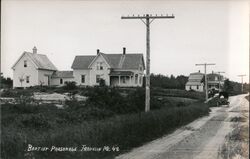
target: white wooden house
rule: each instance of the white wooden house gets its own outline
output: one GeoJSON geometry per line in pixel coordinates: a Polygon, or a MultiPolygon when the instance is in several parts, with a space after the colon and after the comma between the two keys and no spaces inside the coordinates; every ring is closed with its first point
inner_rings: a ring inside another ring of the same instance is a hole
{"type": "Polygon", "coordinates": [[[221,75],[217,73],[214,73],[212,70],[212,73],[208,74],[207,73],[208,85],[208,90],[213,90],[211,89],[218,90],[220,89],[218,88],[222,88],[224,84],[224,77],[221,75]]]}
{"type": "Polygon", "coordinates": [[[202,92],[204,91],[204,74],[199,71],[198,72],[192,73],[189,75],[188,81],[185,86],[185,88],[187,91],[192,90],[202,92]]]}
{"type": "Polygon", "coordinates": [[[96,55],[92,56],[76,56],[72,65],[74,79],[78,85],[89,86],[99,85],[100,79],[104,79],[106,86],[112,86],[131,87],[142,86],[145,67],[144,63],[143,54],[126,54],[126,48],[123,48],[123,53],[119,54],[109,54],[101,53],[98,49],[96,55]]]}
{"type": "Polygon", "coordinates": [[[48,58],[46,55],[40,54],[37,53],[37,48],[35,47],[34,46],[32,54],[31,52],[24,52],[15,63],[12,67],[13,71],[13,87],[27,87],[39,85],[51,85],[51,77],[54,72],[58,70],[48,58]]]}

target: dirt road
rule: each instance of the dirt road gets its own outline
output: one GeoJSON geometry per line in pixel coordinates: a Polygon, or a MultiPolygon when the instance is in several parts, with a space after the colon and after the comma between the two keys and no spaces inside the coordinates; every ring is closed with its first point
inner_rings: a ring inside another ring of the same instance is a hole
{"type": "MultiPolygon", "coordinates": [[[[230,103],[229,107],[225,106],[218,108],[212,108],[210,115],[199,119],[177,130],[171,134],[151,142],[141,147],[133,149],[131,152],[118,156],[116,159],[212,159],[227,158],[230,156],[225,153],[225,145],[227,136],[234,130],[236,124],[240,124],[233,119],[237,119],[244,118],[245,123],[248,123],[244,125],[249,125],[249,102],[244,98],[247,95],[240,95],[238,96],[234,96],[229,99],[230,103]]],[[[229,158],[235,158],[234,156],[229,158]]],[[[249,131],[249,126],[248,127],[248,133],[249,131]]],[[[235,153],[237,157],[237,153],[235,153]]]]}

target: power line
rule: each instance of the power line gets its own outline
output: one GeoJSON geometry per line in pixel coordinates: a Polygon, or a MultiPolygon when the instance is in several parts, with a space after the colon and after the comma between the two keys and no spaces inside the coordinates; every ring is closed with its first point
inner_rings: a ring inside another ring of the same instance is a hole
{"type": "Polygon", "coordinates": [[[197,66],[204,66],[205,80],[205,90],[206,96],[206,100],[208,100],[208,96],[207,85],[207,80],[206,67],[209,65],[215,65],[215,63],[205,63],[201,64],[194,64],[197,66]]]}
{"type": "Polygon", "coordinates": [[[173,14],[170,17],[167,13],[167,15],[162,15],[162,13],[159,17],[156,13],[156,15],[147,14],[143,14],[145,15],[140,15],[134,16],[136,15],[130,16],[122,16],[121,19],[140,19],[146,26],[146,87],[145,104],[145,110],[146,112],[150,110],[150,24],[156,19],[162,19],[171,18],[175,18],[173,14]]]}

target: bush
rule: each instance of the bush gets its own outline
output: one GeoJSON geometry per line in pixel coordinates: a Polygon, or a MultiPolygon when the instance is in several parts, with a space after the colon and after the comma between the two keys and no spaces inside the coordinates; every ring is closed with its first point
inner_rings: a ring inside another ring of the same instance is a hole
{"type": "MultiPolygon", "coordinates": [[[[144,111],[145,107],[145,89],[139,87],[135,89],[122,89],[118,88],[100,87],[96,87],[90,90],[84,95],[88,96],[88,101],[87,99],[86,105],[90,105],[95,107],[107,109],[112,111],[112,112],[120,114],[133,113],[144,111]]],[[[152,96],[150,101],[151,105],[151,109],[158,109],[162,107],[163,105],[156,97],[152,96]]]]}
{"type": "Polygon", "coordinates": [[[99,86],[104,87],[106,86],[105,80],[104,79],[100,79],[99,86]]]}
{"type": "Polygon", "coordinates": [[[75,81],[66,81],[64,86],[62,87],[66,90],[72,90],[77,88],[76,83],[75,81]]]}
{"type": "Polygon", "coordinates": [[[95,87],[95,88],[88,92],[87,97],[88,95],[88,98],[86,102],[86,105],[90,105],[98,108],[110,110],[116,113],[123,113],[125,112],[127,103],[126,103],[125,99],[119,92],[116,88],[102,87],[95,87]]]}

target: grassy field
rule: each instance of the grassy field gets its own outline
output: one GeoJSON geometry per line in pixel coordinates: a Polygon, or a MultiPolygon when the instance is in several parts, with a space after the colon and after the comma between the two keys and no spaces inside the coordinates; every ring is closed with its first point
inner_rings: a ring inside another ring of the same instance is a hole
{"type": "MultiPolygon", "coordinates": [[[[117,155],[128,151],[135,147],[169,133],[181,126],[209,113],[209,107],[198,100],[177,97],[161,96],[153,96],[151,101],[152,111],[144,114],[144,99],[145,95],[143,89],[138,89],[130,91],[124,90],[104,88],[98,88],[90,89],[86,90],[77,90],[79,94],[83,94],[89,97],[86,102],[78,102],[73,99],[66,102],[64,109],[59,109],[53,105],[28,103],[25,102],[17,104],[5,104],[1,105],[1,109],[2,113],[1,118],[1,154],[2,158],[50,158],[54,159],[59,158],[105,158],[109,159],[117,155]],[[60,152],[50,151],[53,146],[67,148],[71,147],[72,151],[76,148],[76,152],[60,152]],[[43,151],[27,151],[29,145],[44,147],[43,151]],[[95,149],[91,151],[80,151],[83,144],[95,149]],[[100,152],[96,152],[101,148],[100,152]]],[[[185,90],[181,95],[185,94],[185,90]]]]}
{"type": "Polygon", "coordinates": [[[169,96],[176,97],[190,98],[192,99],[203,100],[204,102],[205,98],[205,94],[200,92],[189,91],[174,89],[164,89],[158,88],[154,88],[152,89],[152,93],[155,97],[157,95],[162,96],[166,96],[171,97],[169,96]]]}

